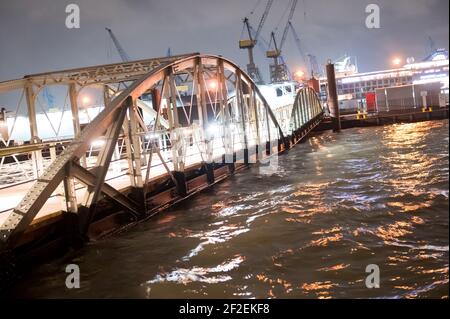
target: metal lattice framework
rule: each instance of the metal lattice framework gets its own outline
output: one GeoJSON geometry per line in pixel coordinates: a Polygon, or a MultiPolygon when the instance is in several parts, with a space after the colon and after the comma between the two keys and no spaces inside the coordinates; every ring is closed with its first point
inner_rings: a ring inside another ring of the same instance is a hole
{"type": "Polygon", "coordinates": [[[321,104],[320,100],[316,92],[310,87],[306,87],[297,93],[290,118],[290,129],[288,135],[295,134],[295,130],[296,131],[303,126],[311,123],[311,121],[319,117],[320,119],[323,115],[323,108],[321,104]]]}
{"type": "MultiPolygon", "coordinates": [[[[105,107],[84,129],[79,131],[37,179],[18,205],[13,209],[0,227],[1,242],[7,247],[13,245],[26,230],[51,197],[60,196],[63,200],[66,212],[77,216],[78,233],[84,234],[95,217],[97,203],[103,197],[107,197],[128,212],[135,219],[141,218],[147,211],[147,188],[155,178],[165,174],[171,178],[181,198],[189,193],[184,174],[186,168],[199,163],[205,164],[238,162],[255,163],[289,147],[317,124],[323,114],[319,99],[311,89],[301,89],[296,97],[294,104],[287,105],[284,110],[272,110],[254,82],[232,62],[219,56],[192,54],[172,58],[153,64],[146,73],[129,75],[132,69],[121,72],[115,68],[114,80],[91,75],[91,80],[97,84],[127,82],[125,86],[107,87],[113,93],[105,95],[105,107]],[[119,190],[125,186],[133,188],[138,196],[129,197],[119,190]],[[278,120],[287,116],[289,125],[280,125],[278,120]],[[92,152],[93,144],[97,145],[96,151],[92,152]],[[143,114],[153,114],[149,118],[143,114]]],[[[73,85],[73,77],[60,77],[61,81],[73,85]]],[[[43,86],[52,84],[44,81],[43,86]]],[[[88,71],[84,79],[89,78],[88,71]]]]}

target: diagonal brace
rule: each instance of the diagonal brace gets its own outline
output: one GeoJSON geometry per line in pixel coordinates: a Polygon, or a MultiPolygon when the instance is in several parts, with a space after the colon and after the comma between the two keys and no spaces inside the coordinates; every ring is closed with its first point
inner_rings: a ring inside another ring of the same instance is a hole
{"type": "MultiPolygon", "coordinates": [[[[136,217],[141,216],[139,206],[136,202],[124,195],[120,192],[108,184],[106,183],[102,183],[100,191],[106,195],[124,208],[128,210],[136,217]]],[[[72,163],[71,169],[70,171],[71,175],[90,187],[95,187],[97,178],[95,174],[86,169],[87,168],[82,167],[76,163],[72,163]]]]}

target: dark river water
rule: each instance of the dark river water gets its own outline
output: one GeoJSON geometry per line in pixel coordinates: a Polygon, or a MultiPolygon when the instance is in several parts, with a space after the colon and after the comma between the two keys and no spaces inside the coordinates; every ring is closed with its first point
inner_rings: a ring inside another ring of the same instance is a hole
{"type": "Polygon", "coordinates": [[[278,170],[271,177],[260,173],[258,166],[244,171],[186,202],[122,234],[88,245],[76,254],[37,268],[18,283],[10,294],[15,297],[135,298],[431,298],[449,297],[449,121],[445,120],[371,128],[346,129],[339,134],[328,132],[316,135],[280,158],[278,170]],[[69,290],[65,286],[65,266],[71,262],[80,266],[81,288],[69,290]],[[380,270],[380,289],[366,288],[366,265],[376,264],[380,270]]]}

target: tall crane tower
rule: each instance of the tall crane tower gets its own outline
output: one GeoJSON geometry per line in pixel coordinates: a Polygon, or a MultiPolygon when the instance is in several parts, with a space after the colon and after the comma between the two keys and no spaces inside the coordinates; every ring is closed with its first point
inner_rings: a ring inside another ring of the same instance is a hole
{"type": "Polygon", "coordinates": [[[281,54],[284,44],[286,40],[290,22],[292,20],[298,0],[292,0],[291,7],[286,25],[283,32],[281,41],[278,48],[276,41],[274,32],[271,33],[271,44],[273,41],[274,50],[270,50],[266,52],[266,57],[273,59],[273,64],[270,65],[270,77],[272,83],[288,81],[289,80],[286,63],[282,62],[280,64],[279,58],[281,54]]]}
{"type": "Polygon", "coordinates": [[[128,55],[122,47],[118,40],[110,28],[105,28],[106,30],[109,34],[120,56],[123,62],[127,62],[130,61],[130,57],[128,55]]]}
{"type": "Polygon", "coordinates": [[[254,61],[253,49],[256,44],[261,31],[264,24],[268,15],[273,2],[273,0],[268,0],[264,11],[258,26],[256,33],[252,36],[252,28],[250,25],[249,20],[246,16],[243,21],[244,22],[244,26],[247,30],[248,35],[248,39],[244,39],[239,41],[239,45],[240,49],[247,49],[248,51],[249,62],[247,65],[247,72],[252,79],[258,84],[264,84],[261,76],[259,70],[254,61]]]}

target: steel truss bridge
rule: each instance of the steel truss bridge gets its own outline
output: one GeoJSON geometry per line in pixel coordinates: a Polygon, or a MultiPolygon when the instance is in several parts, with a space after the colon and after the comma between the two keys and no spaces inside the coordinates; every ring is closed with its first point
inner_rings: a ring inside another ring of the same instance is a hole
{"type": "Polygon", "coordinates": [[[0,149],[0,238],[1,248],[7,250],[36,239],[26,235],[34,230],[46,227],[49,220],[64,221],[64,237],[75,238],[104,234],[104,230],[94,227],[99,220],[109,218],[110,223],[116,222],[119,216],[129,224],[147,218],[156,212],[203,189],[251,163],[259,163],[270,167],[271,160],[303,139],[323,118],[323,109],[315,92],[308,88],[299,90],[292,104],[273,110],[251,78],[234,63],[220,56],[192,54],[120,63],[26,76],[22,79],[0,83],[0,94],[13,91],[21,92],[21,98],[25,97],[28,123],[31,137],[29,143],[17,145],[4,140],[5,147],[0,149]],[[65,140],[57,135],[48,141],[40,138],[39,131],[47,124],[37,120],[36,100],[41,90],[54,85],[66,87],[70,103],[69,113],[72,121],[74,136],[65,140]],[[98,115],[83,124],[80,120],[83,109],[79,104],[79,93],[86,87],[98,87],[103,93],[103,102],[98,115]],[[120,215],[106,216],[101,210],[103,198],[120,209],[120,215]],[[10,178],[10,171],[15,172],[19,181],[10,178]]]}

